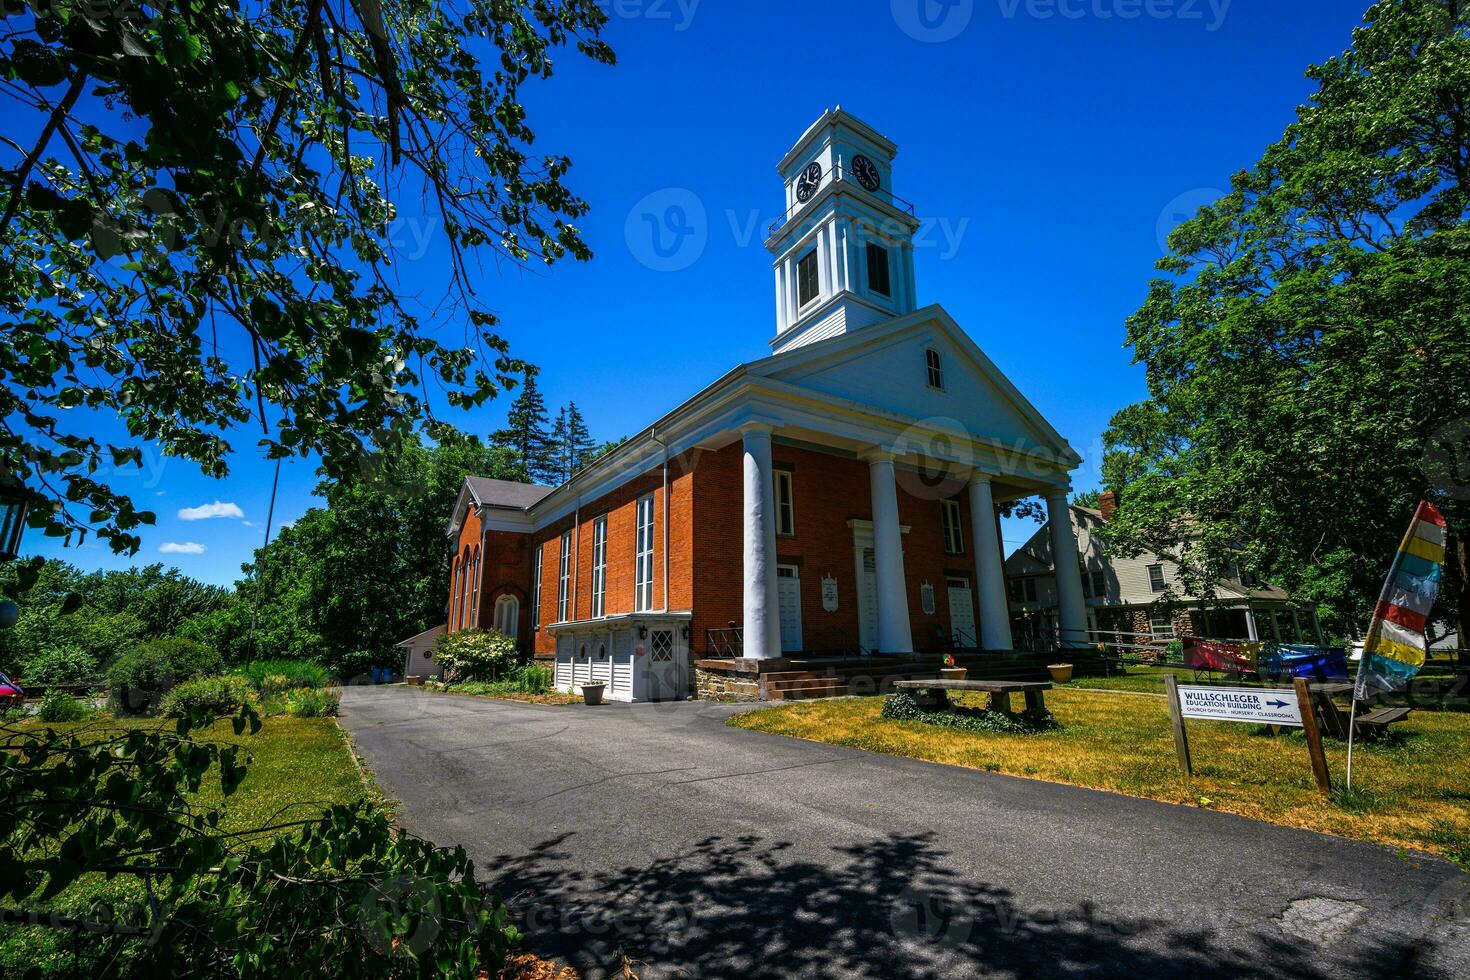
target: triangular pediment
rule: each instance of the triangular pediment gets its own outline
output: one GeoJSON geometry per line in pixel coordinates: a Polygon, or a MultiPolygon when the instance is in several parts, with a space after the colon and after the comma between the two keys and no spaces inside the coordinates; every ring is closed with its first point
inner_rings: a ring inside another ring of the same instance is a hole
{"type": "Polygon", "coordinates": [[[919,420],[950,420],[981,440],[998,442],[1018,450],[1040,450],[1050,455],[1077,460],[1075,452],[958,325],[939,306],[930,306],[908,315],[827,340],[803,346],[747,366],[750,374],[777,380],[919,420]],[[942,374],[942,389],[928,384],[926,350],[938,352],[942,374]]]}

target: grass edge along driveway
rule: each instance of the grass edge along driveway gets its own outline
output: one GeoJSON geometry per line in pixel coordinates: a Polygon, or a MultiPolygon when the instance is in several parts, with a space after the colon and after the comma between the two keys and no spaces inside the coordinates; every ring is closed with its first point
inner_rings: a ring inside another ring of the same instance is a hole
{"type": "MultiPolygon", "coordinates": [[[[1264,727],[1226,722],[1188,721],[1195,776],[1187,781],[1177,765],[1165,700],[1120,693],[1060,688],[1047,693],[1047,704],[1062,728],[1032,735],[994,735],[881,718],[882,697],[840,698],[759,709],[731,717],[731,726],[929,761],[1110,791],[1164,802],[1212,808],[1271,823],[1440,854],[1470,871],[1470,715],[1417,711],[1382,744],[1357,746],[1354,759],[1354,791],[1340,792],[1346,769],[1346,744],[1328,741],[1326,753],[1337,791],[1330,800],[1317,792],[1300,730],[1272,738],[1264,727]]],[[[966,694],[959,703],[980,705],[980,695],[966,694]]]]}

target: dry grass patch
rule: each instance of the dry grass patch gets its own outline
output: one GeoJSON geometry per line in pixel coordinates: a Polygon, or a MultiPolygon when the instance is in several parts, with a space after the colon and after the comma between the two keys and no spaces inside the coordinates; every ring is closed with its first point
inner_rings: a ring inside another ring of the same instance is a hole
{"type": "MultiPolygon", "coordinates": [[[[1265,821],[1390,845],[1417,848],[1439,853],[1470,869],[1470,715],[1416,711],[1385,743],[1359,746],[1354,757],[1354,792],[1325,799],[1316,791],[1301,733],[1272,737],[1261,727],[1220,722],[1188,722],[1196,776],[1187,781],[1177,767],[1165,700],[1108,692],[1059,689],[1047,693],[1047,705],[1063,728],[1051,732],[1023,735],[981,734],[881,718],[882,698],[843,698],[761,710],[731,717],[733,726],[891,754],[1106,790],[1169,802],[1214,808],[1265,821]]],[[[1346,768],[1346,745],[1328,742],[1327,755],[1335,782],[1341,784],[1346,768]]],[[[980,695],[963,695],[958,702],[980,706],[980,695]]]]}

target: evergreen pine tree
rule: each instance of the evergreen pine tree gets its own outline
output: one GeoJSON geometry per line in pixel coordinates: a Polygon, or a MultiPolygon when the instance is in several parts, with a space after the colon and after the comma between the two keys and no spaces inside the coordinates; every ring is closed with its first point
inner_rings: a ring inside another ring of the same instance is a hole
{"type": "Polygon", "coordinates": [[[550,434],[547,452],[539,475],[543,481],[552,485],[559,485],[569,479],[572,471],[569,438],[568,413],[566,407],[561,407],[550,434]]]}
{"type": "Polygon", "coordinates": [[[584,419],[574,402],[569,402],[567,409],[567,443],[570,472],[574,473],[596,457],[597,444],[591,436],[584,419]]]}
{"type": "Polygon", "coordinates": [[[536,382],[536,372],[532,370],[527,373],[522,389],[509,408],[506,428],[498,431],[492,437],[495,442],[510,449],[514,455],[517,477],[526,481],[541,477],[545,471],[550,439],[546,427],[548,419],[544,401],[536,382]]]}

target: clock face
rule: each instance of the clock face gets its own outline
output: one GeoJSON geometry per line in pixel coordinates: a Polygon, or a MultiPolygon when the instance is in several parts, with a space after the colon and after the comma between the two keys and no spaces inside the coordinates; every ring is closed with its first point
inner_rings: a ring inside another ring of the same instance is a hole
{"type": "Polygon", "coordinates": [[[813,162],[804,169],[798,178],[796,188],[797,201],[804,202],[811,198],[820,186],[823,172],[820,163],[813,162]]]}
{"type": "Polygon", "coordinates": [[[853,170],[857,180],[862,187],[870,192],[876,192],[880,186],[880,175],[877,167],[870,159],[862,155],[853,157],[853,170]]]}

